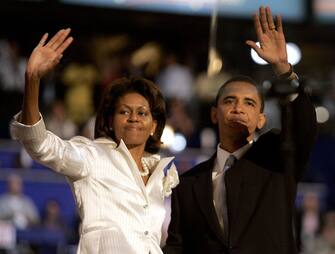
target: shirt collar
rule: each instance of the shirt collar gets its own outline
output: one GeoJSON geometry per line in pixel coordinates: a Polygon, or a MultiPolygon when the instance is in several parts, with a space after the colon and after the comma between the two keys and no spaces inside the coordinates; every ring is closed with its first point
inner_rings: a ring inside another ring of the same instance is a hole
{"type": "Polygon", "coordinates": [[[225,164],[226,161],[230,155],[234,155],[237,160],[241,158],[250,148],[252,145],[254,141],[253,140],[248,143],[232,153],[230,153],[220,147],[220,142],[217,146],[217,157],[216,157],[218,168],[217,166],[217,170],[223,168],[225,164]]]}
{"type": "MultiPolygon", "coordinates": [[[[131,155],[123,140],[120,141],[119,146],[113,139],[105,137],[102,137],[95,139],[96,144],[97,143],[104,144],[109,146],[113,149],[117,149],[122,151],[126,154],[127,154],[130,159],[131,157],[131,155]]],[[[153,154],[146,152],[144,152],[143,157],[149,167],[149,169],[154,170],[157,166],[161,160],[161,156],[158,154],[153,154]]],[[[167,159],[171,160],[175,157],[169,157],[167,159]]],[[[166,161],[167,164],[170,161],[166,161]]]]}

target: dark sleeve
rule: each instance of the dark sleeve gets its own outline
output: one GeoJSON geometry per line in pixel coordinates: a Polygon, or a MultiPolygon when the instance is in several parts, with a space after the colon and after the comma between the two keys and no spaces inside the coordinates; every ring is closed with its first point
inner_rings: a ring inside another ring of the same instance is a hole
{"type": "MultiPolygon", "coordinates": [[[[311,102],[310,97],[303,91],[301,91],[296,99],[291,103],[292,113],[292,138],[294,147],[293,152],[294,152],[295,174],[296,181],[299,181],[302,177],[306,168],[311,149],[314,144],[316,140],[317,132],[316,115],[314,106],[311,102]]],[[[283,119],[283,124],[284,124],[287,119],[283,119]]],[[[285,130],[282,134],[285,135],[285,130]]],[[[301,89],[303,90],[303,86],[301,89]]]]}
{"type": "Polygon", "coordinates": [[[178,187],[174,189],[173,190],[173,191],[171,199],[171,218],[170,223],[168,229],[168,238],[167,238],[165,247],[163,249],[164,254],[179,254],[183,253],[182,241],[182,237],[180,229],[180,210],[178,198],[178,187]]]}

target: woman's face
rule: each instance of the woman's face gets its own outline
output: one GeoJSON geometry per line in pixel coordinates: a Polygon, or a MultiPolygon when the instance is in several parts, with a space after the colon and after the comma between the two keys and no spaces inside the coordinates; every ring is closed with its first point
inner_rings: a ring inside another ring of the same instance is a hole
{"type": "Polygon", "coordinates": [[[114,115],[110,121],[110,126],[114,131],[117,144],[122,139],[129,149],[134,147],[143,146],[143,150],[150,135],[154,133],[157,125],[157,122],[153,119],[150,108],[149,104],[145,97],[135,92],[131,92],[120,97],[116,103],[116,106],[114,115]]]}

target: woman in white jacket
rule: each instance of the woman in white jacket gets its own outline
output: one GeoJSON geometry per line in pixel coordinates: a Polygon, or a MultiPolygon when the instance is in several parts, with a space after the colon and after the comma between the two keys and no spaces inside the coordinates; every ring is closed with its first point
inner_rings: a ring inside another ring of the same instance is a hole
{"type": "Polygon", "coordinates": [[[82,222],[80,240],[77,253],[86,254],[102,253],[121,254],[146,253],[157,254],[162,253],[160,246],[162,225],[165,217],[164,198],[171,194],[171,189],[178,184],[178,176],[171,157],[161,159],[157,153],[161,144],[160,139],[165,123],[165,105],[162,95],[155,84],[143,78],[131,79],[122,78],[113,83],[106,92],[102,100],[97,116],[94,141],[80,136],[75,137],[68,141],[63,140],[54,134],[46,130],[38,105],[40,79],[57,65],[61,59],[64,51],[72,43],[73,38],[69,36],[71,29],[62,29],[48,41],[48,34],[44,35],[39,43],[33,51],[28,61],[25,77],[26,83],[22,111],[16,115],[11,125],[12,136],[22,142],[28,152],[35,160],[66,176],[72,189],[82,222]]]}

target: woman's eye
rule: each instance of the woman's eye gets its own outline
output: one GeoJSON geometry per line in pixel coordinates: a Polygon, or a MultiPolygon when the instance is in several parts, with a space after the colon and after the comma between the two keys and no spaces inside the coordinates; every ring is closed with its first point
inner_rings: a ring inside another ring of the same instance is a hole
{"type": "Polygon", "coordinates": [[[129,111],[123,110],[122,109],[119,113],[123,115],[128,115],[129,113],[129,111]]]}
{"type": "Polygon", "coordinates": [[[138,111],[138,115],[143,117],[148,115],[148,113],[144,111],[140,111],[139,113],[138,111]]]}

